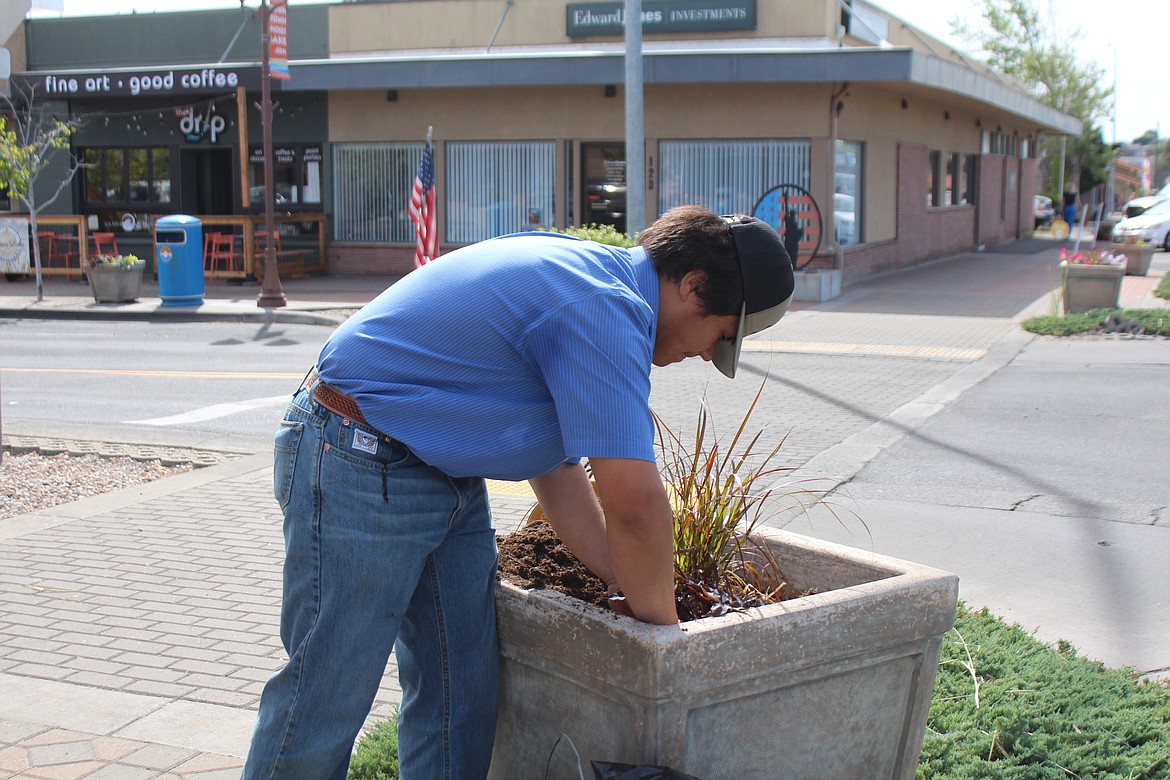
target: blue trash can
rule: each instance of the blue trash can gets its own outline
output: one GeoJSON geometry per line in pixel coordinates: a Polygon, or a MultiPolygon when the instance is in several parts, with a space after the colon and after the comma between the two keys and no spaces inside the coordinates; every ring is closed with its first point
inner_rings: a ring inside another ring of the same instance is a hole
{"type": "Polygon", "coordinates": [[[204,286],[204,270],[202,224],[198,218],[184,215],[171,215],[156,220],[155,239],[159,294],[164,306],[194,306],[203,304],[204,286]]]}

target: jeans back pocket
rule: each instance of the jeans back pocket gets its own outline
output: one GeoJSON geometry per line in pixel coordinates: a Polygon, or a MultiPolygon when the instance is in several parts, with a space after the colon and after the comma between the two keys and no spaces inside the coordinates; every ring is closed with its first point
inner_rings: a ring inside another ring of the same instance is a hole
{"type": "Polygon", "coordinates": [[[280,426],[275,436],[274,449],[274,496],[283,510],[289,502],[294,478],[298,449],[304,431],[305,423],[286,419],[281,421],[280,426]]]}

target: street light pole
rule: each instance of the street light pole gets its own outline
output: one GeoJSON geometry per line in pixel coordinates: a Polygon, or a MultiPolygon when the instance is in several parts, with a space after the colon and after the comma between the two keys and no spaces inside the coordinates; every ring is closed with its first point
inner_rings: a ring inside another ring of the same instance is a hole
{"type": "MultiPolygon", "coordinates": [[[[261,0],[260,13],[262,59],[261,111],[263,130],[263,154],[265,213],[265,248],[264,271],[261,292],[257,300],[258,307],[283,307],[287,305],[287,300],[283,292],[279,275],[275,244],[274,194],[272,123],[273,115],[271,93],[269,10],[268,0],[261,0]]],[[[283,4],[287,0],[272,0],[277,4],[283,4]]]]}
{"type": "Polygon", "coordinates": [[[1113,97],[1112,136],[1110,174],[1107,196],[1108,212],[1111,213],[1116,210],[1116,175],[1118,148],[1117,143],[1117,74],[1118,56],[1116,46],[1111,45],[1114,54],[1113,75],[1113,97]]]}

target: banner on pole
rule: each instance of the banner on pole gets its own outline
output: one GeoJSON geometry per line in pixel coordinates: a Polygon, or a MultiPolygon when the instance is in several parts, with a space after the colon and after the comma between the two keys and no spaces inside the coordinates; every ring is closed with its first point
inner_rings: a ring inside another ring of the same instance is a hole
{"type": "Polygon", "coordinates": [[[290,79],[287,44],[287,0],[279,0],[274,2],[269,11],[268,22],[268,29],[270,72],[271,78],[286,80],[290,79]]]}

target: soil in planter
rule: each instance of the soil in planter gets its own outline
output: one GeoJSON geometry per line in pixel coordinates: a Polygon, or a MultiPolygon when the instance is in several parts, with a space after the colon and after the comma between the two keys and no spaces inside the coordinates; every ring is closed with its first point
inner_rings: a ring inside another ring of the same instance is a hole
{"type": "Polygon", "coordinates": [[[529,524],[498,539],[500,577],[524,589],[551,589],[598,606],[606,606],[607,592],[605,584],[577,559],[559,539],[548,523],[538,522],[529,524]]]}
{"type": "MultiPolygon", "coordinates": [[[[598,606],[606,607],[608,594],[605,584],[577,559],[560,541],[547,522],[535,522],[498,538],[499,558],[499,578],[525,589],[550,589],[598,606]]],[[[761,606],[765,603],[735,604],[727,595],[711,591],[699,582],[676,587],[676,604],[680,621],[686,621],[722,614],[738,608],[761,606]]],[[[806,594],[785,586],[771,603],[806,594]]],[[[779,571],[778,582],[787,582],[787,578],[779,571]]]]}

